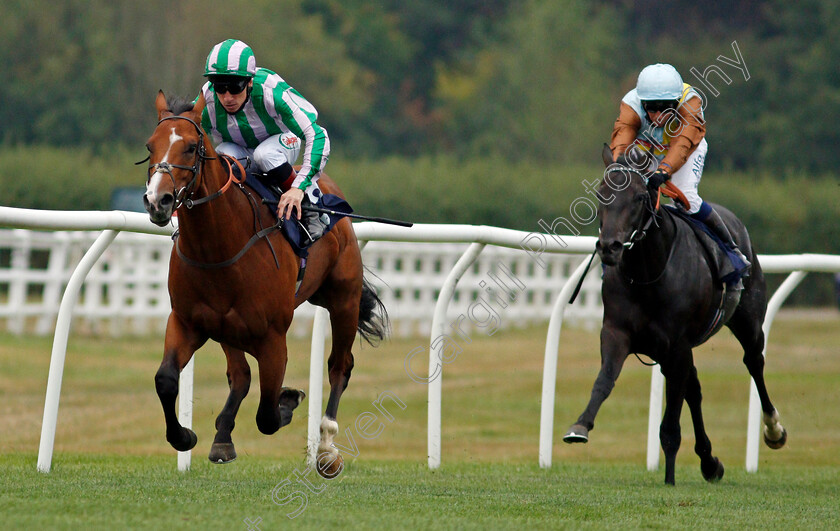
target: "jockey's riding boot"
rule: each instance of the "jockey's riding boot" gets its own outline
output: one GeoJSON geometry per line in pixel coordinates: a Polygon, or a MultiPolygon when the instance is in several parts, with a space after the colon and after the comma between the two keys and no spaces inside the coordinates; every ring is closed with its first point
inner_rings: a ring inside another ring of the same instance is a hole
{"type": "Polygon", "coordinates": [[[296,173],[289,163],[285,163],[264,173],[260,180],[274,191],[278,196],[289,189],[296,177],[296,173]]]}
{"type": "Polygon", "coordinates": [[[732,251],[743,261],[748,271],[751,265],[750,261],[749,261],[736,244],[728,228],[725,224],[722,219],[714,208],[712,208],[710,213],[704,222],[727,246],[732,251]]]}
{"type": "MultiPolygon", "coordinates": [[[[300,220],[303,227],[309,236],[311,242],[313,242],[320,238],[324,234],[329,223],[329,215],[305,209],[303,208],[301,220],[300,220]]],[[[301,206],[311,206],[309,199],[305,196],[301,206]]]]}

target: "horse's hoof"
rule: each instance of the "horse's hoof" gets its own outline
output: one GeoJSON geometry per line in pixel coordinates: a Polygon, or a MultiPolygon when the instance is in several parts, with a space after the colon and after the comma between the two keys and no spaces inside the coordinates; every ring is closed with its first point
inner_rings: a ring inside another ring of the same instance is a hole
{"type": "Polygon", "coordinates": [[[288,406],[281,405],[278,410],[279,412],[279,418],[280,422],[278,427],[281,428],[289,424],[293,417],[293,413],[292,409],[287,407],[288,406]]]}
{"type": "Polygon", "coordinates": [[[229,463],[235,460],[237,456],[233,443],[213,443],[208,457],[210,461],[216,464],[222,464],[229,463]]]}
{"type": "Polygon", "coordinates": [[[279,406],[288,408],[289,410],[293,410],[298,407],[306,395],[304,391],[291,388],[283,388],[279,400],[279,406]]]}
{"type": "Polygon", "coordinates": [[[573,443],[588,443],[588,429],[580,424],[576,424],[571,426],[564,437],[563,436],[563,441],[570,444],[573,443]]]}
{"type": "Polygon", "coordinates": [[[170,442],[171,446],[178,451],[184,452],[193,449],[197,443],[197,435],[190,429],[181,427],[181,439],[170,438],[167,433],[167,441],[170,442]]]}
{"type": "Polygon", "coordinates": [[[782,433],[779,439],[774,441],[768,438],[767,430],[765,428],[764,435],[764,440],[767,446],[772,449],[779,449],[783,447],[786,443],[787,438],[787,434],[786,429],[782,428],[782,433]]]}
{"type": "Polygon", "coordinates": [[[719,481],[723,477],[725,472],[724,467],[722,463],[719,459],[715,457],[714,460],[712,470],[706,470],[701,464],[701,471],[703,476],[706,481],[711,483],[719,481]]]}
{"type": "Polygon", "coordinates": [[[342,456],[338,453],[323,452],[318,455],[316,462],[316,467],[319,474],[325,479],[329,480],[334,479],[340,475],[344,467],[344,462],[342,456]]]}

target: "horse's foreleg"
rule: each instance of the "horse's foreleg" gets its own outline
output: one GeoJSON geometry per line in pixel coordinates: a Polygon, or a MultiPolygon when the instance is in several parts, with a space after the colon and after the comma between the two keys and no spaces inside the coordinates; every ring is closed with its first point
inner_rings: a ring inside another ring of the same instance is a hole
{"type": "Polygon", "coordinates": [[[740,310],[735,313],[729,323],[727,324],[744,349],[743,361],[756,386],[763,414],[762,418],[764,425],[763,435],[766,445],[772,449],[779,449],[785,445],[787,438],[786,430],[779,422],[779,414],[769,397],[764,378],[764,372],[765,360],[763,354],[765,337],[760,322],[756,319],[751,319],[748,313],[740,310]]]}
{"type": "Polygon", "coordinates": [[[251,380],[250,368],[245,357],[244,351],[222,344],[227,360],[227,374],[230,391],[227,401],[217,417],[215,424],[217,432],[208,457],[211,462],[218,463],[227,463],[233,461],[236,457],[235,448],[231,437],[231,433],[235,426],[235,418],[242,401],[248,393],[251,380]]]}
{"type": "Polygon", "coordinates": [[[724,474],[724,468],[720,460],[712,455],[712,446],[705,430],[701,407],[702,397],[701,388],[697,374],[696,367],[692,366],[688,376],[685,399],[691,414],[695,437],[695,451],[701,461],[701,471],[705,479],[710,482],[720,480],[724,474]]]}
{"type": "Polygon", "coordinates": [[[207,338],[198,335],[184,325],[175,315],[171,314],[168,321],[167,326],[163,359],[155,377],[155,385],[164,413],[166,425],[166,439],[177,451],[186,451],[192,449],[198,440],[193,430],[182,427],[178,420],[175,409],[175,404],[179,388],[179,374],[189,361],[196,350],[204,344],[207,338]]]}
{"type": "Polygon", "coordinates": [[[259,365],[259,373],[261,397],[256,417],[257,426],[260,432],[269,435],[291,422],[293,410],[299,405],[305,396],[304,391],[283,387],[287,360],[287,351],[285,334],[265,343],[255,355],[259,365]]]}
{"type": "Polygon", "coordinates": [[[672,351],[670,363],[661,365],[666,382],[665,399],[665,409],[660,428],[660,441],[665,457],[665,484],[675,485],[675,461],[681,442],[680,416],[683,403],[686,397],[686,387],[690,372],[693,368],[693,358],[689,349],[687,355],[672,351]]]}
{"type": "Polygon", "coordinates": [[[629,353],[629,338],[622,332],[616,331],[605,325],[601,332],[601,368],[592,389],[589,403],[574,425],[570,427],[563,439],[566,443],[588,443],[588,433],[594,426],[594,420],[601,405],[610,394],[620,373],[624,363],[629,353]]]}

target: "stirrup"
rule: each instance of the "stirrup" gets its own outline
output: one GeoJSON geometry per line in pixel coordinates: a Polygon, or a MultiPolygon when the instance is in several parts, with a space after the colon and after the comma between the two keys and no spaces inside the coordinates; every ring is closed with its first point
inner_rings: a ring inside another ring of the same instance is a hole
{"type": "Polygon", "coordinates": [[[310,242],[314,242],[325,234],[328,223],[324,221],[323,217],[327,215],[320,215],[314,212],[305,212],[300,224],[310,240],[310,242]]]}
{"type": "Polygon", "coordinates": [[[738,246],[731,246],[730,250],[737,255],[740,260],[745,264],[745,266],[741,275],[743,277],[749,277],[750,275],[752,264],[743,253],[738,246]]]}
{"type": "Polygon", "coordinates": [[[750,268],[752,264],[751,263],[739,248],[737,246],[732,249],[741,260],[743,261],[747,268],[750,268]]]}

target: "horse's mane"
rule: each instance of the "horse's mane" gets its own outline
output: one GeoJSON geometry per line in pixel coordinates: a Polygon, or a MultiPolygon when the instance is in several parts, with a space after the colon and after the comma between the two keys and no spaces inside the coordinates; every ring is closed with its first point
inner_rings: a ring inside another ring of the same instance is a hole
{"type": "Polygon", "coordinates": [[[194,101],[178,96],[169,96],[166,101],[168,110],[177,116],[185,112],[190,111],[194,108],[194,101]]]}

